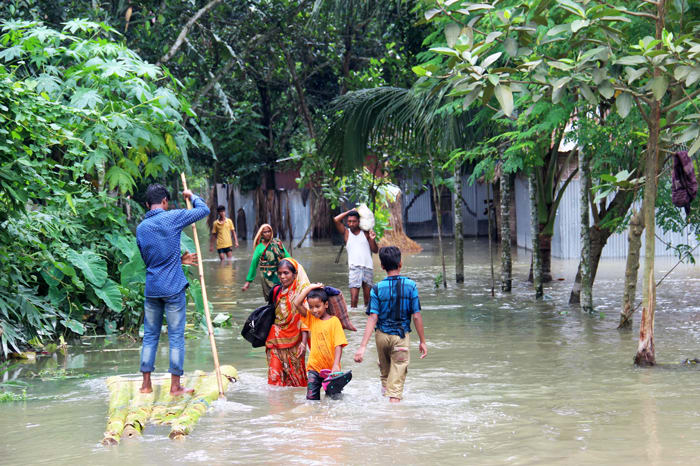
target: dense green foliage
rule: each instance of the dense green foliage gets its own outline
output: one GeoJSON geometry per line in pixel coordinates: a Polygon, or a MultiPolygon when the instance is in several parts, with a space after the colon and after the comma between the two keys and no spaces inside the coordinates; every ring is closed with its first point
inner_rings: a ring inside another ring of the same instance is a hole
{"type": "MultiPolygon", "coordinates": [[[[142,299],[143,265],[123,208],[123,196],[132,192],[137,181],[158,176],[182,163],[192,140],[180,122],[184,101],[178,99],[160,69],[141,60],[134,52],[110,40],[113,30],[102,24],[79,20],[68,22],[61,32],[35,22],[9,21],[2,24],[0,61],[0,99],[3,141],[0,145],[0,318],[2,353],[19,350],[19,345],[29,341],[41,343],[67,333],[130,331],[139,326],[142,299]]],[[[132,213],[139,214],[139,206],[132,204],[132,213]]]]}

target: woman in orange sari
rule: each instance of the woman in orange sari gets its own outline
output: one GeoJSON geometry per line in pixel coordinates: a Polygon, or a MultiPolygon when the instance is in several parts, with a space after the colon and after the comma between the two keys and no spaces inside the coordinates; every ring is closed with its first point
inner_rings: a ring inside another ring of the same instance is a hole
{"type": "Polygon", "coordinates": [[[281,285],[281,290],[276,292],[275,309],[275,320],[271,328],[266,341],[266,350],[268,365],[268,385],[303,387],[307,386],[307,376],[304,357],[308,336],[308,329],[303,323],[293,304],[294,299],[300,291],[309,286],[309,280],[302,266],[292,258],[285,258],[279,262],[277,272],[281,285]]]}

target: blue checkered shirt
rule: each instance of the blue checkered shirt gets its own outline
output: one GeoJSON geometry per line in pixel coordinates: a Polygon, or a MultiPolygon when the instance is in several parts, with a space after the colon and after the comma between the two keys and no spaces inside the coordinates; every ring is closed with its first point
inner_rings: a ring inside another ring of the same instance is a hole
{"type": "Polygon", "coordinates": [[[403,338],[405,334],[411,332],[410,322],[412,314],[420,312],[421,308],[417,287],[414,281],[406,277],[400,276],[389,276],[372,287],[370,297],[369,314],[378,314],[377,329],[385,333],[399,336],[403,338]],[[399,291],[397,287],[401,287],[400,293],[401,297],[399,309],[394,308],[399,291]]]}
{"type": "Polygon", "coordinates": [[[193,194],[192,199],[193,208],[191,210],[183,209],[168,210],[158,209],[151,210],[146,213],[142,222],[137,226],[136,233],[137,243],[146,267],[146,273],[145,296],[153,298],[172,296],[182,291],[188,284],[181,266],[181,254],[180,239],[183,228],[209,215],[210,211],[205,202],[197,196],[193,194]]]}

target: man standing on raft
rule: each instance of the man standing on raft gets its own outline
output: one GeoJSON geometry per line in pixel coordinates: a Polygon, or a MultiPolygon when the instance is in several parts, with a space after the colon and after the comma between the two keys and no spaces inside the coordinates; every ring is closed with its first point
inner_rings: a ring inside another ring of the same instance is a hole
{"type": "Polygon", "coordinates": [[[360,216],[356,210],[351,209],[334,217],[335,226],[339,233],[343,234],[347,250],[349,270],[349,286],[351,294],[351,308],[356,308],[359,300],[359,290],[362,286],[363,292],[364,305],[368,306],[370,299],[370,291],[373,284],[373,265],[371,253],[378,253],[378,247],[376,241],[376,235],[372,229],[368,232],[360,229],[360,216]],[[342,222],[343,218],[347,218],[347,229],[342,222]]]}
{"type": "Polygon", "coordinates": [[[152,184],[146,190],[146,202],[149,209],[136,230],[137,243],[146,267],[145,300],[144,305],[144,335],[141,356],[140,370],[143,374],[142,393],[152,393],[151,373],[154,369],[157,348],[164,314],[167,316],[171,381],[170,395],[177,396],[194,391],[180,385],[180,378],[183,373],[185,350],[184,332],[186,319],[186,289],[189,285],[186,279],[181,265],[185,258],[180,256],[180,239],[183,228],[209,215],[209,209],[204,201],[189,190],[183,191],[183,197],[192,201],[193,206],[192,210],[180,209],[168,211],[170,195],[167,189],[159,184],[152,184]]]}

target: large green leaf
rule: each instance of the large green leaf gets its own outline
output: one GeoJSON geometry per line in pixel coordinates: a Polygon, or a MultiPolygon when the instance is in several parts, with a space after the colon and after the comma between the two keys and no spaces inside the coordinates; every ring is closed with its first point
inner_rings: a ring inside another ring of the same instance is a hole
{"type": "Polygon", "coordinates": [[[140,256],[135,256],[132,260],[121,265],[120,270],[120,277],[122,287],[127,287],[132,284],[137,283],[145,283],[145,265],[140,256]]]}
{"type": "Polygon", "coordinates": [[[104,260],[92,250],[86,249],[79,254],[74,250],[70,250],[67,255],[69,261],[76,267],[80,269],[87,280],[96,287],[101,287],[107,278],[107,266],[104,260]]]}
{"type": "Polygon", "coordinates": [[[196,252],[196,246],[193,239],[183,232],[181,235],[181,250],[184,252],[192,252],[192,253],[196,252]]]}
{"type": "Polygon", "coordinates": [[[616,100],[616,106],[618,114],[623,118],[626,118],[630,111],[633,104],[633,100],[631,95],[627,93],[621,93],[616,100]]]}
{"type": "Polygon", "coordinates": [[[512,115],[513,109],[513,97],[512,92],[509,86],[505,85],[497,85],[494,89],[494,93],[504,113],[508,116],[512,115]]]}
{"type": "Polygon", "coordinates": [[[445,28],[445,32],[446,40],[448,47],[453,48],[455,45],[460,34],[461,26],[456,23],[449,23],[445,28]]]}
{"type": "Polygon", "coordinates": [[[71,330],[79,335],[83,335],[85,332],[85,326],[80,322],[71,318],[65,319],[60,322],[67,328],[71,330]]]}
{"type": "Polygon", "coordinates": [[[110,279],[107,279],[102,287],[98,288],[98,287],[93,288],[96,295],[111,309],[117,312],[121,312],[122,308],[122,296],[117,283],[110,279]]]}
{"type": "Polygon", "coordinates": [[[669,84],[668,76],[661,75],[654,78],[651,82],[651,87],[655,100],[661,100],[664,96],[668,88],[669,84]]]}
{"type": "Polygon", "coordinates": [[[108,242],[114,246],[123,254],[130,260],[134,258],[134,256],[140,255],[138,247],[134,236],[129,236],[119,235],[113,234],[109,234],[104,237],[108,242]]]}
{"type": "Polygon", "coordinates": [[[690,148],[688,152],[688,155],[692,157],[699,149],[700,151],[700,138],[698,138],[693,144],[690,148]]]}

